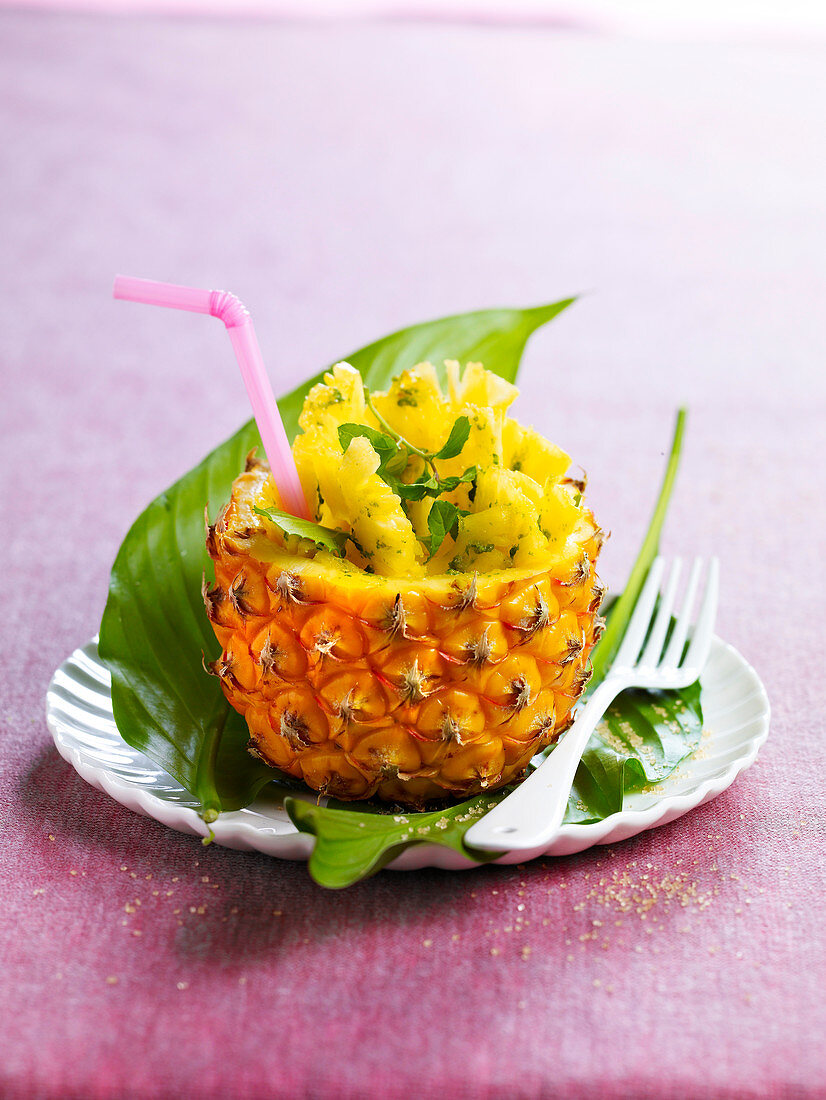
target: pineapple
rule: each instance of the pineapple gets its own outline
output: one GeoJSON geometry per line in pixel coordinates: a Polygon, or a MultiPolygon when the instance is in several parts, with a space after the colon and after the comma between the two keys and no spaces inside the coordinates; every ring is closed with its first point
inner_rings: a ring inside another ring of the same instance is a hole
{"type": "Polygon", "coordinates": [[[570,461],[561,450],[507,415],[517,389],[477,364],[447,363],[448,394],[429,363],[401,373],[385,393],[367,394],[357,370],[340,363],[307,396],[293,452],[307,499],[318,523],[347,535],[345,556],[339,557],[310,540],[284,534],[271,513],[281,505],[267,466],[252,457],[234,483],[230,501],[207,531],[207,546],[215,565],[215,585],[204,584],[204,600],[223,654],[210,666],[231,705],[247,718],[250,752],[322,793],[342,799],[379,798],[416,807],[437,798],[466,797],[521,777],[531,759],[570,725],[572,708],[589,680],[589,655],[600,631],[602,589],[594,569],[603,535],[581,499],[584,486],[565,477],[570,461]],[[416,486],[429,478],[431,489],[423,495],[416,486]],[[457,428],[459,451],[448,443],[457,428]]]}

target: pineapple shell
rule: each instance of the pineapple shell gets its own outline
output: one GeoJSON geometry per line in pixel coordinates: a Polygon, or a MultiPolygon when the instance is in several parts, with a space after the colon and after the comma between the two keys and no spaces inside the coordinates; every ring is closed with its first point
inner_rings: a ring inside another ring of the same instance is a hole
{"type": "Polygon", "coordinates": [[[250,526],[250,515],[267,477],[267,469],[255,467],[236,479],[229,504],[207,532],[207,548],[215,564],[215,586],[204,585],[205,606],[223,654],[210,666],[231,705],[247,719],[251,752],[319,792],[341,799],[377,798],[413,806],[444,797],[466,797],[507,784],[523,774],[531,758],[569,727],[571,710],[589,680],[589,656],[602,625],[598,613],[603,592],[594,568],[603,536],[587,509],[560,554],[544,571],[508,569],[487,573],[420,577],[408,580],[370,575],[349,562],[321,553],[313,558],[287,553],[263,528],[250,526]]]}

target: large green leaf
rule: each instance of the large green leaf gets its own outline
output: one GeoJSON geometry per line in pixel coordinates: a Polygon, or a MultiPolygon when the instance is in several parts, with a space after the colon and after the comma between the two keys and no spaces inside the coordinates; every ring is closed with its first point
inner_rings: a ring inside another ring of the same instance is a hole
{"type": "MultiPolygon", "coordinates": [[[[210,566],[204,543],[204,509],[208,501],[215,510],[229,495],[232,481],[243,466],[246,453],[261,442],[253,421],[248,423],[148,506],[130,529],[114,563],[100,634],[100,652],[111,673],[114,717],[121,735],[169,772],[200,801],[205,820],[213,820],[220,810],[245,806],[274,774],[247,754],[245,722],[227,706],[216,679],[205,675],[201,655],[215,653],[217,646],[200,597],[202,573],[210,566]]],[[[491,310],[459,315],[417,325],[391,335],[347,356],[372,388],[385,388],[397,372],[424,359],[480,360],[503,377],[514,380],[528,336],[574,301],[570,299],[528,310],[491,310]]],[[[293,437],[306,391],[323,376],[318,375],[278,402],[289,434],[293,437]]]]}
{"type": "Polygon", "coordinates": [[[651,565],[659,550],[659,542],[679,467],[687,412],[682,407],[677,413],[669,457],[648,529],[624,589],[615,606],[599,645],[595,649],[592,660],[593,670],[591,689],[603,679],[618,649],[649,571],[651,565]]]}
{"type": "Polygon", "coordinates": [[[468,828],[501,799],[502,793],[482,795],[437,811],[422,812],[380,813],[366,804],[333,804],[323,807],[292,798],[285,799],[285,806],[293,822],[300,830],[315,835],[316,839],[309,865],[310,873],[317,883],[329,888],[343,888],[374,874],[394,859],[401,851],[414,844],[433,843],[450,848],[479,862],[487,862],[497,858],[497,853],[470,852],[463,844],[463,837],[468,828]]]}
{"type": "MultiPolygon", "coordinates": [[[[478,361],[510,382],[515,380],[527,340],[535,330],[551,320],[574,302],[576,298],[568,298],[557,302],[525,310],[502,309],[478,311],[450,316],[403,329],[346,356],[346,361],[360,371],[368,389],[382,389],[401,371],[423,361],[431,361],[441,373],[444,359],[457,359],[463,362],[478,361]]],[[[322,372],[280,401],[279,405],[289,437],[293,438],[298,429],[298,419],[307,391],[324,377],[322,372]]]]}
{"type": "MultiPolygon", "coordinates": [[[[680,692],[627,691],[614,702],[591,739],[576,774],[563,824],[596,822],[621,810],[625,796],[662,781],[698,747],[702,731],[700,688],[699,682],[680,692]]],[[[472,849],[464,844],[464,835],[473,823],[508,794],[511,787],[433,812],[379,813],[368,804],[331,804],[324,807],[289,798],[284,803],[296,827],[317,837],[308,869],[317,883],[328,888],[342,888],[376,873],[407,847],[424,842],[447,846],[475,861],[484,862],[497,858],[497,854],[472,849]]]]}
{"type": "Polygon", "coordinates": [[[658,693],[632,690],[624,693],[614,702],[592,737],[579,765],[564,819],[564,823],[587,823],[601,820],[622,809],[625,796],[661,782],[699,746],[703,724],[699,681],[684,690],[658,693]]]}

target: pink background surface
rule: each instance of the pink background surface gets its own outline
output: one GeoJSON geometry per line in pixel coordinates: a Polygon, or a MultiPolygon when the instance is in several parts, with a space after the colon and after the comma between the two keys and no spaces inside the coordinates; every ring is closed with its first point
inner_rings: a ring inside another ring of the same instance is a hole
{"type": "Polygon", "coordinates": [[[1,236],[0,335],[4,594],[0,746],[1,1091],[7,1097],[811,1097],[824,1095],[824,951],[823,490],[825,169],[821,155],[824,47],[646,43],[537,29],[156,21],[4,12],[0,17],[1,236]],[[663,549],[721,556],[724,582],[718,631],[758,668],[774,705],[773,730],[756,766],[719,799],[680,821],[608,850],[468,873],[384,873],[341,894],[317,889],[302,866],[200,845],[129,813],[83,783],[55,753],[44,722],[43,697],[54,666],[98,629],[112,556],[137,511],[247,417],[245,399],[225,335],[215,323],[110,301],[115,271],[234,290],[252,310],[264,355],[279,392],[345,352],[405,323],[462,309],[550,300],[581,289],[591,293],[532,342],[522,374],[522,413],[588,467],[593,508],[611,533],[601,570],[611,586],[621,584],[647,521],[677,403],[691,405],[690,433],[663,549]]]}

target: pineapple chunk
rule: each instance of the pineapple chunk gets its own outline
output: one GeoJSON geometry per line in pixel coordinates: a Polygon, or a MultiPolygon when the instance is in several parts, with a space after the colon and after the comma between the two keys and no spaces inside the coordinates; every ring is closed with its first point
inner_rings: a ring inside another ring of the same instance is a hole
{"type": "Polygon", "coordinates": [[[518,388],[490,371],[486,371],[481,363],[468,363],[460,379],[460,365],[456,360],[445,361],[448,378],[450,397],[456,410],[460,410],[466,405],[474,405],[492,409],[503,416],[519,394],[518,388]]]}
{"type": "Polygon", "coordinates": [[[573,486],[563,484],[558,479],[549,478],[545,484],[539,522],[541,528],[551,548],[555,551],[561,551],[568,537],[582,516],[581,496],[573,486]]]}
{"type": "Polygon", "coordinates": [[[438,451],[446,440],[452,424],[450,405],[443,395],[435,369],[430,363],[424,362],[404,371],[394,379],[387,393],[376,393],[371,396],[374,407],[393,429],[418,448],[433,452],[438,451]]]}
{"type": "Polygon", "coordinates": [[[526,473],[542,486],[548,477],[560,477],[566,473],[571,461],[569,456],[560,448],[546,439],[532,428],[526,427],[509,418],[504,425],[502,434],[504,453],[504,463],[508,468],[526,473]]]}
{"type": "Polygon", "coordinates": [[[472,514],[460,519],[458,535],[454,549],[453,566],[464,571],[528,566],[542,561],[547,554],[547,540],[538,524],[538,505],[541,501],[541,488],[537,485],[531,487],[529,477],[496,466],[480,472],[472,514]]]}
{"type": "Polygon", "coordinates": [[[375,420],[366,408],[363,383],[360,373],[348,364],[341,361],[324,375],[324,381],[313,386],[306,398],[298,424],[305,433],[320,429],[329,434],[341,424],[349,422],[375,424],[375,420]]]}
{"type": "Polygon", "coordinates": [[[337,519],[345,516],[347,508],[342,490],[340,473],[343,457],[336,435],[335,441],[321,429],[298,436],[293,446],[293,455],[307,502],[321,524],[332,527],[340,526],[337,519]]]}

